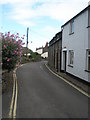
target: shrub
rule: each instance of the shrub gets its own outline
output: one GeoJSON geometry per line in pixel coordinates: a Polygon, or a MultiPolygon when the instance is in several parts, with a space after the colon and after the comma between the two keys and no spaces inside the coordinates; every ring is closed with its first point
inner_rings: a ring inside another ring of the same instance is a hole
{"type": "Polygon", "coordinates": [[[9,31],[8,33],[4,35],[5,34],[1,33],[1,38],[0,36],[2,43],[2,69],[8,69],[8,71],[10,71],[15,68],[15,67],[17,63],[17,62],[21,60],[22,52],[22,46],[23,44],[21,39],[20,38],[18,32],[16,35],[12,34],[11,36],[9,31]]]}

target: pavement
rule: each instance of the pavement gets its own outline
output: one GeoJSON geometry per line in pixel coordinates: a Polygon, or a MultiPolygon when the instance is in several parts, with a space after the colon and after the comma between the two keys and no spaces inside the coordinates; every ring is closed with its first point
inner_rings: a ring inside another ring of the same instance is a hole
{"type": "MultiPolygon", "coordinates": [[[[6,81],[8,81],[5,89],[3,92],[2,97],[2,108],[1,106],[2,110],[2,117],[3,119],[7,118],[5,119],[9,118],[9,113],[11,101],[12,97],[13,87],[13,81],[11,76],[12,76],[10,72],[10,74],[6,73],[8,74],[4,74],[6,75],[4,76],[6,81]]],[[[5,72],[4,70],[3,72],[5,72]]]]}
{"type": "Polygon", "coordinates": [[[88,83],[80,79],[70,75],[70,74],[63,72],[58,72],[54,70],[54,69],[49,66],[48,66],[51,70],[57,74],[65,79],[76,86],[84,91],[88,94],[90,94],[90,83],[88,83]]]}
{"type": "Polygon", "coordinates": [[[19,68],[18,68],[17,72],[18,90],[18,94],[17,111],[16,118],[56,118],[87,118],[88,116],[88,97],[84,95],[72,87],[68,84],[64,82],[64,81],[53,74],[45,67],[46,62],[42,61],[41,62],[31,63],[26,64],[19,68]]]}

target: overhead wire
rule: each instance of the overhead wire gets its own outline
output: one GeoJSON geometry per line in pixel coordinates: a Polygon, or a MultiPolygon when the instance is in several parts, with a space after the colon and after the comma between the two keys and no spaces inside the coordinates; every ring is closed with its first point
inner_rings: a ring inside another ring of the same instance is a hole
{"type": "Polygon", "coordinates": [[[45,38],[46,37],[47,39],[47,36],[46,36],[42,34],[40,34],[40,33],[30,29],[30,32],[37,34],[39,37],[45,38]]]}

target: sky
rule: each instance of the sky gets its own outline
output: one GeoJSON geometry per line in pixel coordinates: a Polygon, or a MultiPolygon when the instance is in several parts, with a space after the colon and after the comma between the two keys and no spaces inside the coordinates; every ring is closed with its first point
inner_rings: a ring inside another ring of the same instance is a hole
{"type": "MultiPolygon", "coordinates": [[[[26,36],[27,32],[27,27],[29,27],[29,37],[28,41],[29,41],[28,47],[32,50],[34,51],[39,47],[45,46],[46,42],[49,42],[55,35],[57,33],[61,31],[61,26],[81,11],[88,6],[88,4],[89,0],[0,0],[0,32],[2,32],[4,33],[9,31],[14,34],[19,33],[21,37],[23,35],[25,35],[26,36]]],[[[22,41],[26,43],[26,38],[25,36],[25,39],[22,41]]]]}

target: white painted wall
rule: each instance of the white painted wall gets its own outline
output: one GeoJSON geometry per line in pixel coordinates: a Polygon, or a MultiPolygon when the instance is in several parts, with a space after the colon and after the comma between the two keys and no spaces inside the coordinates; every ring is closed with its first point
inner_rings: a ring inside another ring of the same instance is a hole
{"type": "Polygon", "coordinates": [[[74,33],[75,34],[69,35],[70,23],[66,24],[63,29],[62,36],[62,70],[64,69],[63,66],[64,68],[63,63],[63,55],[64,47],[67,51],[67,63],[66,70],[67,72],[76,76],[80,78],[90,82],[89,77],[90,79],[90,73],[86,72],[85,73],[86,65],[86,49],[88,49],[88,41],[90,38],[88,38],[89,34],[88,36],[88,27],[87,29],[88,23],[88,11],[85,11],[85,12],[81,14],[74,19],[74,33]],[[68,66],[69,62],[68,60],[69,58],[68,56],[69,50],[74,50],[74,64],[73,68],[68,66]]]}
{"type": "Polygon", "coordinates": [[[46,52],[42,54],[41,57],[46,58],[48,57],[48,52],[46,52]]]}
{"type": "Polygon", "coordinates": [[[42,48],[35,51],[39,54],[42,54],[43,53],[43,49],[42,48]]]}

